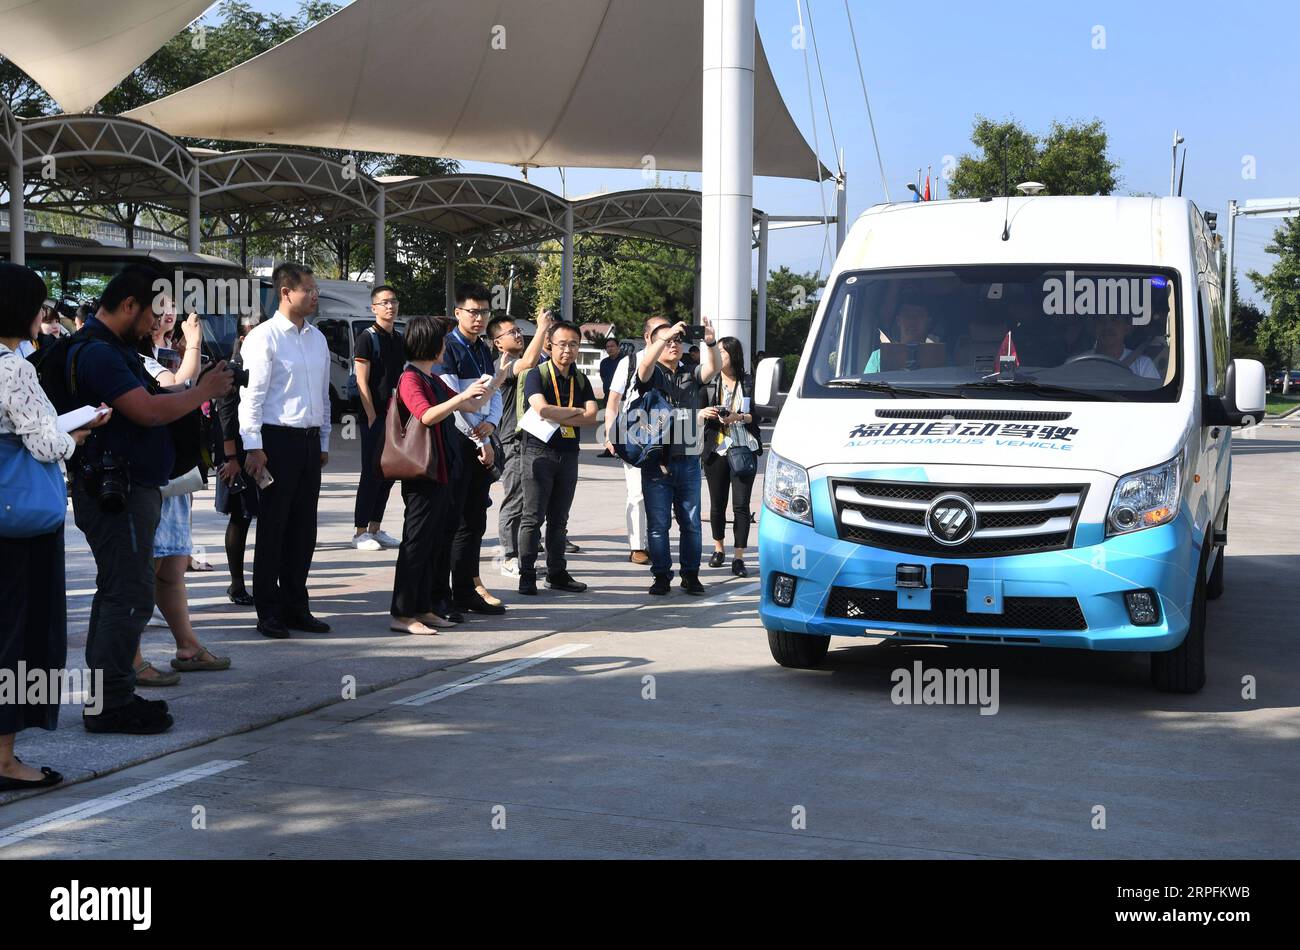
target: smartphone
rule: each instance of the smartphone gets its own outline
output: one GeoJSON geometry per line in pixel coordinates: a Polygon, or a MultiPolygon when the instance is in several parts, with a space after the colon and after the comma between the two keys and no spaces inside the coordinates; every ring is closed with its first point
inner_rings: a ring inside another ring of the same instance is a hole
{"type": "Polygon", "coordinates": [[[686,329],[686,334],[688,342],[699,342],[704,340],[705,336],[705,327],[702,325],[688,325],[686,329]]]}
{"type": "Polygon", "coordinates": [[[270,485],[274,483],[274,479],[268,469],[263,469],[262,473],[258,476],[257,481],[258,487],[264,490],[270,487],[270,485]]]}

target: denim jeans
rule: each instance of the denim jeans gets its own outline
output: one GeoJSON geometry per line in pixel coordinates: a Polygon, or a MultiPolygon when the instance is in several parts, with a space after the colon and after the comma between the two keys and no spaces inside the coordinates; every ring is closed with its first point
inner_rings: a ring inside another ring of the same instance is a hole
{"type": "Polygon", "coordinates": [[[667,475],[657,464],[641,469],[651,567],[654,574],[672,576],[672,562],[669,538],[670,520],[675,516],[680,536],[679,560],[681,572],[698,573],[701,557],[701,466],[699,456],[689,455],[673,459],[667,466],[667,475]]]}

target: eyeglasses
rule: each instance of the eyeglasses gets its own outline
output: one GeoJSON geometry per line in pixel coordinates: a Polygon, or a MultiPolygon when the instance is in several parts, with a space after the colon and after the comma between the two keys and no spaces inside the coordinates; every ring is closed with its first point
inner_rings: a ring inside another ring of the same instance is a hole
{"type": "Polygon", "coordinates": [[[509,336],[522,338],[523,334],[517,327],[507,330],[505,330],[493,337],[493,341],[509,336]]]}
{"type": "Polygon", "coordinates": [[[553,350],[576,350],[580,348],[580,343],[576,341],[566,341],[562,342],[552,342],[550,345],[553,350]]]}
{"type": "Polygon", "coordinates": [[[376,307],[386,308],[398,306],[398,298],[388,298],[386,299],[374,301],[372,305],[376,307]]]}
{"type": "Polygon", "coordinates": [[[492,312],[490,308],[468,308],[460,307],[456,309],[469,314],[472,316],[483,317],[490,316],[491,312],[492,312]]]}

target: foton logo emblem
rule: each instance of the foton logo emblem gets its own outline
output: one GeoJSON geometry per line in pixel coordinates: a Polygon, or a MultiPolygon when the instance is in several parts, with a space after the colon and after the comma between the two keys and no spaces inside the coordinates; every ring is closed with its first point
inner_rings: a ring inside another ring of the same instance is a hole
{"type": "Polygon", "coordinates": [[[977,525],[977,517],[973,503],[966,496],[959,494],[944,494],[934,500],[927,511],[926,522],[927,531],[934,540],[943,545],[955,546],[966,542],[975,532],[977,525]]]}

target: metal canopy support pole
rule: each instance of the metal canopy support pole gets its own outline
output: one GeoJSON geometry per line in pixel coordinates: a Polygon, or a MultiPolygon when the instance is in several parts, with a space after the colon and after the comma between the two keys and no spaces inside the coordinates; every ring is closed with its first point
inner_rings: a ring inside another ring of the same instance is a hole
{"type": "Polygon", "coordinates": [[[16,264],[25,264],[25,224],[22,133],[20,128],[15,127],[15,132],[11,147],[12,154],[9,169],[9,198],[10,260],[16,264]]]}
{"type": "MultiPolygon", "coordinates": [[[[381,188],[378,193],[376,201],[374,241],[374,258],[373,269],[374,287],[385,283],[386,265],[386,192],[381,188]]],[[[346,273],[343,278],[348,279],[346,273]]]]}
{"type": "Polygon", "coordinates": [[[846,176],[841,166],[836,185],[836,248],[837,256],[844,244],[847,232],[847,205],[846,176]]]}
{"type": "Polygon", "coordinates": [[[446,315],[455,318],[456,296],[455,255],[455,245],[454,238],[448,237],[446,244],[446,258],[445,275],[446,315]]]}
{"type": "Polygon", "coordinates": [[[573,319],[573,305],[574,283],[573,269],[574,245],[574,217],[572,204],[568,204],[565,209],[564,222],[565,229],[562,248],[562,292],[561,309],[563,320],[571,323],[573,319]]]}
{"type": "Polygon", "coordinates": [[[757,287],[757,315],[756,338],[754,346],[755,353],[766,350],[767,294],[768,286],[768,259],[769,223],[767,213],[760,216],[759,233],[757,287]]]}
{"type": "Polygon", "coordinates": [[[1236,218],[1238,214],[1238,206],[1236,200],[1230,200],[1228,204],[1227,238],[1226,245],[1226,266],[1224,296],[1225,308],[1223,318],[1230,333],[1233,302],[1233,273],[1234,263],[1236,218]]]}
{"type": "Polygon", "coordinates": [[[717,337],[732,336],[748,342],[751,328],[750,291],[752,277],[754,60],[755,56],[755,0],[704,0],[703,27],[701,309],[715,327],[717,337]]]}
{"type": "Polygon", "coordinates": [[[190,177],[188,201],[188,240],[190,253],[199,253],[201,246],[201,215],[199,173],[197,162],[190,172],[190,177]]]}

